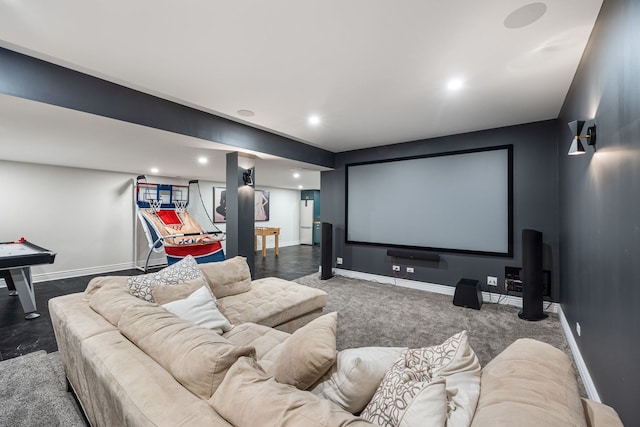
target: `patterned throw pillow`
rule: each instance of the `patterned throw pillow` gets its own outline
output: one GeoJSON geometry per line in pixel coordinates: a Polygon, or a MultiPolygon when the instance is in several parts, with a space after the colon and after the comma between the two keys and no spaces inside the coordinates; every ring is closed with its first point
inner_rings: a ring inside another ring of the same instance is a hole
{"type": "Polygon", "coordinates": [[[155,302],[151,290],[152,285],[172,285],[203,277],[202,273],[198,267],[196,260],[190,254],[178,262],[155,273],[128,277],[127,283],[130,294],[149,302],[155,302]]]}
{"type": "Polygon", "coordinates": [[[479,392],[480,366],[477,357],[469,345],[466,331],[462,331],[439,345],[425,348],[405,350],[384,377],[372,399],[360,415],[370,422],[383,426],[398,427],[411,425],[415,422],[422,426],[427,414],[434,419],[429,419],[429,425],[441,425],[454,426],[469,425],[476,406],[479,392]]]}
{"type": "Polygon", "coordinates": [[[467,335],[466,331],[462,331],[457,334],[449,338],[445,342],[441,343],[443,344],[412,350],[418,354],[420,359],[424,359],[430,366],[432,371],[436,374],[439,374],[439,371],[449,366],[454,360],[463,346],[467,346],[467,335]]]}
{"type": "MultiPolygon", "coordinates": [[[[420,392],[426,389],[433,380],[431,366],[420,350],[407,349],[402,352],[399,358],[385,375],[373,397],[360,416],[365,419],[377,425],[394,427],[399,426],[406,412],[420,392]]],[[[446,414],[446,397],[443,389],[440,401],[441,412],[446,414]]]]}

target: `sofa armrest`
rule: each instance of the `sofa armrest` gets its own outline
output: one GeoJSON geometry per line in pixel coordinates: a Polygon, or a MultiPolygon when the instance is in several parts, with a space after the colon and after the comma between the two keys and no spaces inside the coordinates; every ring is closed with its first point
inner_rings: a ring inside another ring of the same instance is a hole
{"type": "Polygon", "coordinates": [[[545,343],[530,339],[519,339],[512,344],[485,366],[482,373],[479,399],[472,423],[472,427],[518,426],[523,427],[587,426],[578,388],[575,371],[567,354],[545,343]]]}
{"type": "Polygon", "coordinates": [[[623,427],[623,424],[617,413],[612,407],[582,397],[582,403],[584,410],[586,420],[589,427],[597,427],[601,426],[614,427],[623,427]]]}

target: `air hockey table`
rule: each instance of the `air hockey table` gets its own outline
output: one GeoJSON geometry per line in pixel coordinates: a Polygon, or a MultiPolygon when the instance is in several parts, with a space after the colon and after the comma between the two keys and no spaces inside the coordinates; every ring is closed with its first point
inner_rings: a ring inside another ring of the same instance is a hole
{"type": "Polygon", "coordinates": [[[52,264],[55,259],[56,253],[29,242],[22,237],[19,241],[0,243],[0,277],[6,280],[10,295],[18,295],[27,320],[38,318],[40,315],[37,311],[31,273],[31,266],[46,264],[52,264]]]}

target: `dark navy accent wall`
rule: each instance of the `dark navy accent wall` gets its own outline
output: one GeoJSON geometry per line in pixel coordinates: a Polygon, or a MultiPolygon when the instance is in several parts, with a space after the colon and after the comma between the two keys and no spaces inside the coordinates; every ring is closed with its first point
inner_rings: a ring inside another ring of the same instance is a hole
{"type": "MultiPolygon", "coordinates": [[[[454,286],[462,278],[478,279],[486,290],[486,276],[498,276],[499,283],[503,283],[505,266],[521,266],[521,229],[528,228],[542,231],[545,245],[545,268],[552,271],[552,295],[556,301],[559,297],[558,278],[558,178],[557,121],[550,120],[540,122],[367,149],[336,154],[336,170],[321,173],[321,211],[322,221],[334,223],[334,256],[343,258],[342,268],[379,275],[392,276],[392,259],[386,255],[386,248],[345,244],[345,213],[344,209],[345,191],[345,164],[350,163],[421,155],[510,144],[514,145],[514,258],[508,258],[451,254],[441,254],[441,262],[410,260],[395,260],[399,264],[415,267],[415,273],[406,277],[413,280],[454,286]]],[[[420,197],[420,185],[413,183],[406,183],[415,187],[416,197],[420,197]]],[[[394,194],[387,194],[389,206],[393,208],[394,194]]],[[[481,210],[484,206],[468,206],[473,210],[481,210]]]]}
{"type": "Polygon", "coordinates": [[[559,120],[560,196],[561,276],[563,309],[573,333],[602,401],[614,407],[626,425],[640,425],[640,406],[638,402],[640,347],[640,255],[640,1],[605,0],[584,55],[562,109],[559,120]],[[593,119],[597,122],[597,152],[586,146],[586,155],[568,156],[570,137],[567,122],[575,120],[593,119]],[[576,321],[581,325],[581,337],[576,332],[576,321]]]}
{"type": "Polygon", "coordinates": [[[150,127],[242,148],[327,167],[333,167],[333,153],[281,136],[248,126],[211,114],[63,67],[0,47],[0,93],[46,103],[150,127]]]}
{"type": "Polygon", "coordinates": [[[250,268],[251,276],[254,277],[254,265],[255,253],[254,248],[255,206],[255,192],[254,187],[244,183],[243,174],[249,169],[255,166],[255,159],[243,157],[236,152],[226,154],[226,240],[227,258],[238,256],[245,257],[250,268]]]}

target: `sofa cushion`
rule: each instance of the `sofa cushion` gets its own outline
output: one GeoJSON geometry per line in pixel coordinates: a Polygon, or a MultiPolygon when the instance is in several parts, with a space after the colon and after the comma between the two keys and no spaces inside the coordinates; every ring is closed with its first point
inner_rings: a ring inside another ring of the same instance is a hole
{"type": "Polygon", "coordinates": [[[170,285],[152,285],[151,288],[153,299],[157,304],[162,305],[180,299],[184,299],[203,286],[209,287],[208,283],[205,278],[202,276],[195,279],[189,280],[182,283],[170,285]]]}
{"type": "Polygon", "coordinates": [[[233,327],[217,308],[216,303],[207,286],[203,286],[186,298],[167,303],[161,306],[181,319],[182,319],[213,331],[219,334],[230,331],[233,327]]]}
{"type": "Polygon", "coordinates": [[[323,291],[282,279],[270,277],[253,281],[249,291],[236,295],[226,297],[218,300],[218,306],[220,310],[229,320],[233,324],[239,324],[247,322],[251,322],[274,327],[324,307],[327,301],[327,294],[323,291]]]}
{"type": "Polygon", "coordinates": [[[90,280],[83,294],[83,299],[85,302],[89,302],[90,298],[99,290],[106,285],[115,286],[119,286],[127,290],[127,282],[128,276],[98,276],[90,280]]]}
{"type": "Polygon", "coordinates": [[[568,355],[546,343],[530,339],[519,339],[508,347],[485,366],[482,373],[480,395],[472,426],[476,427],[493,426],[509,426],[516,425],[525,427],[542,426],[585,426],[586,422],[581,401],[575,372],[568,355]]]}
{"type": "Polygon", "coordinates": [[[113,325],[117,326],[122,314],[128,307],[136,305],[140,306],[151,305],[156,305],[140,299],[130,294],[126,285],[126,279],[124,282],[118,281],[107,282],[101,283],[100,287],[91,292],[89,302],[89,306],[96,312],[113,325]]]}
{"type": "Polygon", "coordinates": [[[243,346],[251,346],[255,348],[256,354],[256,359],[259,360],[265,355],[288,338],[291,334],[268,327],[248,322],[240,325],[234,326],[232,330],[222,335],[233,344],[243,346]]]}
{"type": "Polygon", "coordinates": [[[262,357],[261,363],[268,373],[272,374],[278,382],[291,385],[302,390],[306,390],[314,384],[326,373],[336,360],[336,339],[337,313],[333,312],[317,318],[296,331],[281,344],[262,357]]]}
{"type": "Polygon", "coordinates": [[[365,347],[342,350],[338,353],[336,362],[330,369],[310,391],[316,396],[330,400],[351,413],[358,413],[363,410],[374,394],[386,372],[390,369],[401,353],[406,348],[398,347],[365,347]]]}
{"type": "Polygon", "coordinates": [[[215,262],[200,264],[199,266],[216,298],[222,298],[247,292],[251,286],[251,273],[245,257],[237,256],[221,262],[215,262]]]}
{"type": "Polygon", "coordinates": [[[125,310],[118,324],[120,331],[130,340],[173,375],[175,379],[192,392],[203,399],[208,399],[219,385],[230,366],[241,356],[256,356],[253,347],[235,345],[214,332],[194,325],[175,316],[160,306],[131,306],[125,310]]]}
{"type": "Polygon", "coordinates": [[[341,409],[330,401],[319,398],[308,392],[298,390],[288,385],[278,383],[261,369],[253,359],[242,357],[231,368],[220,386],[209,401],[213,408],[230,423],[237,427],[299,427],[370,426],[371,424],[364,421],[341,409]],[[237,402],[242,402],[241,408],[237,402]]]}
{"type": "Polygon", "coordinates": [[[194,258],[190,254],[180,261],[157,272],[143,275],[131,276],[127,278],[127,285],[131,294],[143,300],[150,302],[154,302],[153,296],[151,292],[151,286],[156,285],[171,285],[180,283],[200,277],[203,275],[194,258]]]}

